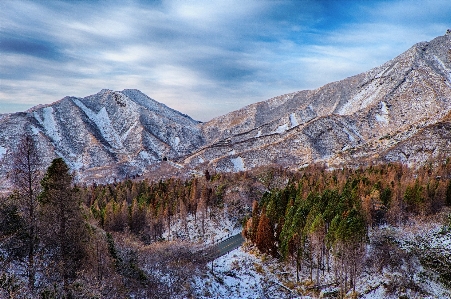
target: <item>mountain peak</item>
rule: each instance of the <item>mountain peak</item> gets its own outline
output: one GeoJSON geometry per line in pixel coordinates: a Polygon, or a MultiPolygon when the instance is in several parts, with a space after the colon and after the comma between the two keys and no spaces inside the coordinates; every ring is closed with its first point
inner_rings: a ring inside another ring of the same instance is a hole
{"type": "MultiPolygon", "coordinates": [[[[207,168],[219,171],[238,171],[271,164],[294,168],[319,161],[331,165],[366,163],[370,161],[398,161],[415,165],[446,155],[451,134],[447,130],[451,108],[451,35],[447,34],[426,42],[418,43],[405,52],[380,66],[348,78],[327,84],[317,89],[290,93],[250,105],[214,119],[206,123],[201,123],[151,98],[136,88],[117,91],[102,89],[99,93],[82,98],[68,97],[52,104],[34,107],[26,113],[0,118],[0,149],[2,153],[14,151],[19,137],[28,132],[32,134],[44,155],[43,162],[60,155],[81,179],[88,182],[118,178],[160,169],[158,165],[169,165],[178,173],[202,172],[207,168]]],[[[8,167],[3,154],[0,166],[0,182],[8,167]]]]}

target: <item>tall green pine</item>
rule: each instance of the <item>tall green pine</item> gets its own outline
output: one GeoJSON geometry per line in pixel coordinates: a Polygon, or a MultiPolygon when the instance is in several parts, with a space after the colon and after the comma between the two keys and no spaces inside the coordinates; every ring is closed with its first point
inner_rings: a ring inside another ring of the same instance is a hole
{"type": "Polygon", "coordinates": [[[39,198],[41,206],[41,214],[42,236],[45,250],[47,254],[51,256],[49,260],[49,267],[51,270],[51,275],[47,278],[60,286],[62,282],[63,291],[67,296],[70,284],[76,277],[77,269],[78,271],[86,254],[86,248],[85,244],[87,237],[87,231],[82,213],[79,199],[77,197],[76,190],[72,185],[72,176],[66,163],[60,157],[53,160],[44,177],[41,183],[43,190],[39,198]]]}

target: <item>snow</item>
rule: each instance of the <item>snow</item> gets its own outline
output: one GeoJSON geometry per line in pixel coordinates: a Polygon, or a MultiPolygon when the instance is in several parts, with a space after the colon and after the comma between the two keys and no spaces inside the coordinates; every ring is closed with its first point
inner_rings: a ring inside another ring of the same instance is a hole
{"type": "Polygon", "coordinates": [[[102,107],[100,111],[97,114],[88,108],[78,99],[73,99],[74,103],[80,108],[81,108],[86,115],[94,122],[107,142],[115,149],[119,149],[124,148],[120,137],[113,127],[105,107],[102,107]]]}
{"type": "Polygon", "coordinates": [[[188,240],[195,242],[200,242],[205,245],[209,245],[217,243],[241,232],[241,225],[234,220],[235,217],[228,212],[228,207],[226,206],[221,212],[213,211],[213,213],[210,207],[207,212],[206,219],[204,226],[204,231],[202,231],[201,220],[202,215],[200,211],[197,211],[197,215],[195,218],[193,214],[188,214],[186,220],[186,224],[179,218],[174,218],[170,231],[166,225],[163,235],[161,236],[166,240],[173,240],[177,239],[188,240]]]}
{"type": "Polygon", "coordinates": [[[355,142],[355,138],[354,137],[351,133],[350,131],[345,128],[343,128],[343,131],[347,134],[349,139],[351,142],[355,142]]]}
{"type": "Polygon", "coordinates": [[[4,147],[0,146],[0,160],[2,160],[5,155],[7,151],[8,150],[4,147]]]}
{"type": "Polygon", "coordinates": [[[294,127],[299,125],[299,124],[296,118],[296,117],[295,113],[291,113],[289,119],[290,117],[291,127],[294,127]]]}
{"type": "MultiPolygon", "coordinates": [[[[357,290],[360,294],[365,294],[364,298],[372,298],[376,299],[389,298],[397,298],[402,293],[396,294],[388,294],[384,286],[401,281],[406,278],[406,274],[410,275],[415,288],[402,291],[407,298],[418,298],[419,294],[429,294],[426,296],[421,296],[421,298],[451,298],[451,290],[447,289],[434,278],[434,271],[424,268],[418,258],[421,256],[426,258],[431,250],[435,251],[439,250],[443,259],[450,256],[451,232],[441,224],[434,221],[415,218],[411,218],[405,225],[397,226],[391,226],[387,225],[375,230],[370,230],[370,238],[383,238],[391,240],[396,240],[394,244],[403,252],[408,253],[411,258],[410,265],[402,258],[402,265],[393,269],[388,269],[384,267],[382,273],[368,272],[363,273],[359,279],[357,290]],[[413,291],[416,289],[421,291],[413,291]]],[[[367,246],[370,257],[372,248],[370,244],[367,246]]]]}
{"type": "Polygon", "coordinates": [[[284,124],[284,125],[279,126],[276,131],[276,133],[281,134],[288,130],[288,124],[284,124]]]}
{"type": "Polygon", "coordinates": [[[124,89],[121,93],[126,96],[130,100],[144,107],[150,111],[154,112],[161,116],[165,117],[179,123],[181,123],[188,127],[192,125],[198,123],[188,116],[181,113],[171,108],[170,108],[163,104],[158,102],[144,94],[140,91],[135,89],[124,89]]]}
{"type": "MultiPolygon", "coordinates": [[[[201,277],[195,276],[193,285],[197,298],[319,298],[328,298],[327,293],[337,289],[333,285],[319,290],[319,294],[308,289],[304,283],[309,280],[308,273],[301,273],[301,283],[296,285],[296,271],[293,263],[281,263],[278,259],[259,253],[254,246],[246,243],[243,246],[213,261],[213,273],[210,263],[201,277]]],[[[409,298],[428,298],[432,299],[445,298],[451,298],[451,290],[447,289],[428,275],[428,270],[423,268],[417,259],[412,259],[410,267],[403,262],[401,267],[392,269],[385,267],[379,272],[366,268],[358,279],[356,288],[359,298],[370,299],[396,299],[403,295],[409,298]],[[401,282],[406,280],[406,275],[411,275],[413,282],[417,287],[404,286],[401,282]],[[399,283],[399,288],[395,288],[394,293],[390,292],[387,286],[395,286],[399,283]]],[[[443,232],[443,226],[438,223],[413,221],[400,227],[386,226],[370,231],[370,239],[377,235],[386,236],[391,239],[397,240],[396,244],[408,252],[410,247],[414,248],[421,238],[432,248],[441,248],[449,253],[449,246],[451,242],[451,231],[443,232]]],[[[325,273],[324,280],[326,285],[334,281],[332,268],[330,273],[325,273]]],[[[367,246],[368,258],[371,259],[373,245],[370,242],[367,246]]]]}
{"type": "Polygon", "coordinates": [[[84,164],[83,162],[79,160],[80,161],[73,162],[69,162],[70,167],[72,170],[79,171],[82,167],[83,169],[84,164]]]}
{"type": "Polygon", "coordinates": [[[229,155],[235,155],[236,154],[235,150],[231,150],[229,153],[229,155]]]}
{"type": "Polygon", "coordinates": [[[184,168],[183,167],[183,165],[176,163],[172,161],[168,160],[168,163],[174,167],[180,169],[184,168]]]}
{"type": "Polygon", "coordinates": [[[444,69],[447,74],[447,78],[450,83],[451,81],[451,73],[450,69],[447,68],[443,62],[444,61],[441,61],[438,57],[434,55],[434,60],[439,63],[442,68],[444,69]]]}
{"type": "Polygon", "coordinates": [[[260,129],[257,133],[257,135],[255,137],[257,138],[261,136],[262,135],[262,131],[260,129]]]}
{"type": "Polygon", "coordinates": [[[121,137],[122,142],[124,142],[127,138],[129,134],[138,124],[138,122],[135,122],[121,137]]]}
{"type": "Polygon", "coordinates": [[[386,102],[381,102],[380,114],[376,114],[375,117],[376,121],[384,123],[388,123],[389,119],[388,117],[389,111],[386,102]]]}
{"type": "Polygon", "coordinates": [[[31,128],[31,130],[34,135],[38,135],[40,131],[39,129],[32,125],[30,126],[31,128]]]}
{"type": "Polygon", "coordinates": [[[198,158],[199,163],[204,163],[205,161],[200,155],[198,158]]]}
{"type": "Polygon", "coordinates": [[[238,158],[232,158],[231,161],[233,163],[234,167],[234,171],[238,172],[239,171],[243,171],[245,170],[244,163],[243,159],[240,157],[236,157],[238,158]]]}
{"type": "Polygon", "coordinates": [[[177,147],[178,146],[180,142],[180,138],[176,136],[173,141],[174,146],[177,147]]]}
{"type": "Polygon", "coordinates": [[[141,151],[139,154],[139,156],[141,159],[149,161],[154,160],[152,156],[146,151],[141,151]]]}
{"type": "Polygon", "coordinates": [[[195,277],[195,285],[194,289],[198,292],[196,298],[212,298],[211,294],[214,294],[214,298],[228,298],[232,299],[249,298],[263,298],[262,285],[264,283],[263,276],[256,271],[255,265],[259,262],[257,258],[244,251],[241,247],[215,260],[213,264],[213,273],[209,272],[207,277],[195,277]]]}
{"type": "Polygon", "coordinates": [[[381,87],[378,84],[376,79],[375,81],[370,83],[360,90],[353,98],[348,101],[342,106],[338,112],[339,115],[349,115],[354,113],[369,106],[378,96],[381,91],[381,87]]]}
{"type": "Polygon", "coordinates": [[[34,111],[34,116],[37,120],[44,128],[47,134],[53,141],[57,143],[61,141],[61,136],[59,135],[59,131],[58,131],[56,122],[54,118],[53,111],[54,111],[52,107],[46,107],[42,109],[43,120],[36,111],[35,113],[34,111]]]}

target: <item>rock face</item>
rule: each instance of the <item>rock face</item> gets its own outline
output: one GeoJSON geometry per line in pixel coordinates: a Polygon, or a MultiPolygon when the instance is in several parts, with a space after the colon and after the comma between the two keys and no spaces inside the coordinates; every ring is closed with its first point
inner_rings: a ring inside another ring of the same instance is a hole
{"type": "Polygon", "coordinates": [[[238,171],[270,164],[279,164],[285,167],[297,168],[313,162],[324,162],[331,165],[366,163],[370,161],[399,161],[417,166],[432,158],[446,157],[450,154],[451,122],[451,35],[447,34],[431,41],[419,43],[394,59],[367,72],[311,90],[291,93],[251,105],[204,123],[199,122],[149,98],[138,90],[125,90],[118,92],[103,90],[94,95],[83,98],[67,97],[50,105],[34,107],[26,112],[0,115],[0,185],[7,186],[6,174],[10,168],[8,155],[15,151],[19,137],[28,132],[35,138],[47,164],[56,156],[62,156],[74,171],[78,179],[85,182],[119,179],[132,175],[161,170],[165,167],[183,174],[208,168],[220,171],[238,171]]]}

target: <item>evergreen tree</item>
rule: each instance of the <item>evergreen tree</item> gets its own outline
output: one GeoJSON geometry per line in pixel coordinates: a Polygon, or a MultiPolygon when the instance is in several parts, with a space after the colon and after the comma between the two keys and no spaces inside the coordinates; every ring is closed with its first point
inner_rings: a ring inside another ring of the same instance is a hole
{"type": "Polygon", "coordinates": [[[72,177],[66,164],[61,157],[53,160],[44,177],[41,183],[43,190],[39,197],[41,208],[41,228],[44,247],[47,255],[52,256],[48,261],[48,268],[49,272],[48,279],[58,284],[62,283],[64,293],[68,296],[69,285],[76,277],[77,270],[81,267],[83,259],[86,255],[85,241],[88,236],[76,190],[72,185],[72,177]]]}

